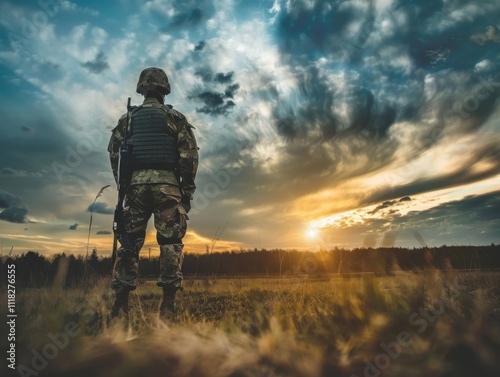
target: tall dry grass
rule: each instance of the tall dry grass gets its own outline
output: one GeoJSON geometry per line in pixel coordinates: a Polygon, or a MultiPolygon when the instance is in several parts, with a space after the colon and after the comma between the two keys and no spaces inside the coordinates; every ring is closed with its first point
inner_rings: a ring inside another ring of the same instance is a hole
{"type": "Polygon", "coordinates": [[[127,326],[123,321],[106,322],[113,298],[107,281],[97,281],[86,290],[66,290],[56,287],[48,289],[26,289],[18,294],[18,363],[37,372],[37,376],[209,376],[226,377],[265,376],[500,376],[500,274],[489,272],[422,272],[417,274],[400,273],[390,277],[363,276],[354,278],[333,278],[327,281],[315,281],[299,276],[284,279],[206,280],[186,281],[185,289],[177,298],[178,317],[174,324],[158,320],[157,313],[161,292],[153,283],[145,282],[132,294],[130,319],[127,326]],[[40,352],[59,335],[61,340],[67,323],[74,323],[77,335],[68,336],[68,342],[44,368],[36,371],[33,366],[34,354],[40,352]]]}

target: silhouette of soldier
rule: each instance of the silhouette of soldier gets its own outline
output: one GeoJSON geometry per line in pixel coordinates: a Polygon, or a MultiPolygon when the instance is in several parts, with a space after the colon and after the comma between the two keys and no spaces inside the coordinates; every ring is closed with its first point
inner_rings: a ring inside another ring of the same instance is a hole
{"type": "Polygon", "coordinates": [[[145,97],[142,105],[130,107],[128,112],[119,119],[118,124],[113,130],[108,148],[113,173],[117,184],[119,171],[126,171],[129,182],[126,186],[121,219],[123,229],[117,236],[121,246],[117,251],[113,272],[112,289],[117,293],[111,312],[111,318],[124,315],[128,318],[129,304],[129,292],[136,289],[139,253],[144,243],[148,221],[153,213],[157,236],[157,241],[160,247],[160,275],[157,283],[163,290],[163,299],[159,308],[160,318],[172,319],[175,313],[174,302],[176,293],[182,286],[183,239],[187,226],[186,221],[194,191],[196,187],[194,182],[198,164],[198,147],[190,124],[184,115],[164,103],[164,97],[170,93],[170,85],[163,69],[151,67],[141,71],[136,91],[145,97]],[[120,161],[120,148],[124,140],[124,134],[130,153],[127,158],[120,161]],[[126,165],[119,168],[119,163],[126,165]]]}

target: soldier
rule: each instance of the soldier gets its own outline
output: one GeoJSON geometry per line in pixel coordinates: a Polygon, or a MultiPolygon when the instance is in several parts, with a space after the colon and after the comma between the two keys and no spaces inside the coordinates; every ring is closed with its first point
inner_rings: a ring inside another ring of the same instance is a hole
{"type": "MultiPolygon", "coordinates": [[[[164,104],[164,97],[170,93],[170,85],[164,70],[155,67],[142,70],[137,86],[137,92],[145,97],[142,106],[132,106],[129,113],[130,121],[126,132],[128,145],[132,150],[126,167],[131,175],[123,204],[123,222],[124,234],[118,236],[121,246],[117,251],[113,272],[112,288],[117,293],[111,313],[112,318],[123,314],[128,318],[128,304],[129,292],[136,289],[135,281],[138,275],[138,264],[139,252],[144,243],[148,220],[154,213],[154,222],[160,247],[160,274],[157,285],[163,288],[163,300],[160,306],[160,318],[171,319],[174,315],[174,300],[176,292],[182,288],[183,238],[186,232],[186,221],[195,188],[194,182],[198,164],[198,147],[190,125],[183,114],[164,104]]],[[[115,179],[118,183],[119,152],[128,118],[125,113],[119,120],[118,125],[113,129],[108,148],[112,168],[115,179]]]]}

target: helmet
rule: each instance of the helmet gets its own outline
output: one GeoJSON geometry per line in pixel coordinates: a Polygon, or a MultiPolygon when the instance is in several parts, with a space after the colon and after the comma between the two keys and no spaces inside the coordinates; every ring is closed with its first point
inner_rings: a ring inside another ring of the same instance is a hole
{"type": "Polygon", "coordinates": [[[140,75],[136,91],[140,94],[145,95],[147,92],[155,90],[159,91],[162,95],[168,95],[170,92],[170,85],[167,76],[163,70],[159,68],[151,67],[143,70],[140,75]]]}

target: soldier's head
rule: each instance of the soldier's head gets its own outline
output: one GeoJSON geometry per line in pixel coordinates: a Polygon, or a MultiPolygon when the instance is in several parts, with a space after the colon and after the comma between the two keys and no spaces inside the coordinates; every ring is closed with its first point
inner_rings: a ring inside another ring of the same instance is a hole
{"type": "Polygon", "coordinates": [[[170,85],[167,76],[163,70],[159,68],[154,67],[150,67],[143,70],[140,75],[137,85],[136,92],[143,95],[146,97],[153,97],[158,99],[162,104],[164,97],[170,93],[170,85]]]}

